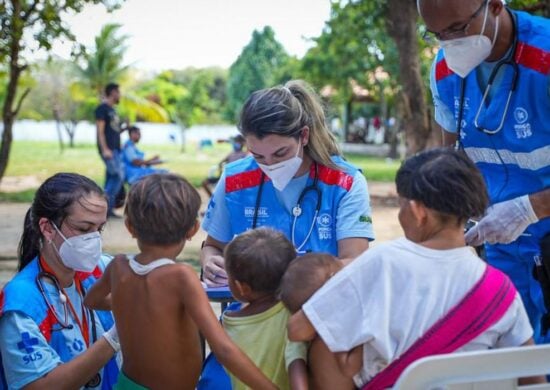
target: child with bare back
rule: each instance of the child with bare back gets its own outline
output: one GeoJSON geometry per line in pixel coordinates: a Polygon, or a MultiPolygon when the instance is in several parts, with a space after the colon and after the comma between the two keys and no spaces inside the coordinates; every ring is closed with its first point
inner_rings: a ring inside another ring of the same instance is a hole
{"type": "Polygon", "coordinates": [[[173,174],[154,174],[139,181],[130,190],[125,211],[125,221],[127,229],[137,240],[140,253],[135,256],[117,256],[107,268],[103,276],[86,295],[85,302],[89,307],[106,310],[112,309],[117,325],[123,357],[123,364],[117,385],[121,389],[194,389],[201,371],[202,357],[199,331],[204,336],[221,363],[248,386],[255,389],[269,389],[276,388],[230,339],[219,324],[197,275],[190,266],[173,262],[183,249],[185,244],[198,230],[197,216],[201,200],[197,192],[185,179],[173,174]]]}

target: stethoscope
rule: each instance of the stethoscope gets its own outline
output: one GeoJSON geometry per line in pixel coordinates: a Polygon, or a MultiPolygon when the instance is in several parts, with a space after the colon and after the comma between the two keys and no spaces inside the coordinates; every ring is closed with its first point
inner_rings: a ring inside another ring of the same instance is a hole
{"type": "MultiPolygon", "coordinates": [[[[298,253],[305,253],[302,249],[311,236],[322,204],[322,193],[318,185],[319,171],[317,162],[313,162],[315,173],[313,183],[305,187],[300,194],[296,205],[292,209],[293,221],[291,231],[291,240],[298,253]],[[307,235],[300,245],[297,245],[295,239],[295,231],[297,219],[302,215],[303,211],[301,206],[304,199],[308,192],[315,192],[317,200],[315,211],[307,235]]],[[[264,172],[262,171],[259,189],[258,190],[253,217],[252,227],[254,230],[257,226],[258,211],[260,206],[264,183],[266,176],[264,172]]]]}
{"type": "MultiPolygon", "coordinates": [[[[54,317],[59,327],[58,329],[52,329],[52,331],[57,331],[65,329],[73,329],[74,325],[69,322],[69,317],[68,298],[63,291],[56,276],[48,271],[44,270],[39,260],[39,271],[36,277],[36,283],[49,311],[54,317]],[[50,282],[55,288],[58,291],[59,299],[64,308],[63,321],[60,317],[59,314],[51,301],[44,285],[44,279],[50,282]]],[[[91,320],[92,336],[93,343],[97,342],[97,332],[94,311],[87,308],[83,309],[87,311],[88,316],[91,320]]],[[[100,374],[98,372],[84,387],[96,387],[100,384],[101,380],[100,374]]],[[[83,321],[87,321],[84,317],[83,321]]]]}
{"type": "MultiPolygon", "coordinates": [[[[516,90],[519,71],[518,65],[515,61],[515,53],[517,48],[518,36],[516,18],[515,14],[511,12],[514,35],[512,49],[505,58],[499,61],[492,70],[488,80],[488,82],[474,119],[474,124],[477,129],[489,135],[493,135],[499,132],[503,127],[508,111],[512,95],[516,90]],[[508,95],[501,120],[497,128],[493,130],[482,127],[478,122],[480,114],[499,71],[504,66],[508,66],[512,68],[513,72],[512,83],[508,95]]],[[[464,106],[466,78],[463,78],[461,82],[460,91],[460,101],[457,125],[458,143],[461,135],[464,106]]]]}

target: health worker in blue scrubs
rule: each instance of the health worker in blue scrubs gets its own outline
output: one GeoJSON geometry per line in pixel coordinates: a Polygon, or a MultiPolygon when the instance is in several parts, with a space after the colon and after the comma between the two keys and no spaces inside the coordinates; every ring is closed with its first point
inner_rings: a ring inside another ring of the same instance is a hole
{"type": "Polygon", "coordinates": [[[508,274],[520,293],[535,332],[535,339],[541,341],[541,319],[546,311],[540,286],[533,276],[533,268],[545,257],[550,258],[542,249],[550,234],[550,20],[507,8],[501,0],[417,0],[419,12],[424,21],[427,34],[433,36],[441,47],[434,62],[431,74],[431,86],[435,107],[435,119],[443,129],[445,143],[461,148],[477,165],[484,177],[489,193],[491,204],[476,226],[467,232],[465,241],[474,246],[485,244],[486,258],[489,263],[508,274]]]}
{"type": "Polygon", "coordinates": [[[83,300],[86,292],[101,275],[108,259],[102,253],[100,232],[106,223],[108,206],[104,193],[92,180],[77,174],[59,173],[46,180],[37,190],[34,201],[25,218],[24,228],[19,247],[19,271],[4,287],[0,295],[0,389],[68,389],[91,388],[107,390],[112,388],[116,382],[119,369],[115,354],[120,348],[111,312],[95,311],[84,306],[83,300]]]}
{"type": "Polygon", "coordinates": [[[245,139],[250,156],[226,165],[223,173],[208,206],[202,227],[208,234],[201,253],[201,260],[204,280],[210,286],[227,285],[227,280],[222,253],[225,246],[235,235],[256,227],[267,226],[282,231],[293,244],[300,255],[309,252],[328,252],[342,259],[353,259],[366,250],[370,240],[374,239],[368,190],[366,180],[361,171],[343,158],[334,137],[328,130],[323,110],[318,97],[311,87],[300,81],[291,81],[284,85],[257,91],[251,94],[244,105],[240,117],[239,130],[245,139]]]}

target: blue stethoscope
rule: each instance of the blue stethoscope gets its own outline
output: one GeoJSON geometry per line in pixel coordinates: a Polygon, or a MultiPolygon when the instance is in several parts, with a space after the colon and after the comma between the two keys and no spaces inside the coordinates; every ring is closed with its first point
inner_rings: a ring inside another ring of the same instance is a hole
{"type": "MultiPolygon", "coordinates": [[[[314,162],[315,173],[313,183],[305,187],[301,192],[296,205],[292,209],[293,221],[291,231],[291,237],[292,243],[296,249],[297,252],[301,254],[306,253],[302,249],[308,241],[313,231],[322,203],[322,193],[318,185],[319,171],[317,162],[314,162]],[[298,219],[302,214],[302,202],[309,191],[316,194],[317,201],[314,215],[311,222],[307,235],[300,245],[297,245],[295,241],[295,233],[296,223],[298,219]]],[[[264,183],[266,176],[263,170],[257,195],[253,218],[252,228],[255,229],[257,226],[258,211],[260,206],[264,183]]]]}
{"type": "MultiPolygon", "coordinates": [[[[518,39],[518,35],[516,17],[514,13],[507,10],[511,13],[514,35],[512,49],[505,58],[501,60],[496,64],[491,73],[481,101],[479,105],[478,109],[474,118],[474,124],[477,129],[489,135],[497,134],[503,127],[508,111],[512,95],[516,90],[519,73],[519,68],[514,58],[517,47],[518,39]],[[502,116],[501,120],[496,129],[488,129],[480,125],[478,121],[480,114],[495,80],[496,77],[501,68],[506,66],[511,67],[513,71],[513,75],[512,82],[502,116]]],[[[466,78],[463,78],[461,82],[460,91],[460,101],[457,125],[458,143],[461,136],[465,94],[466,78]]]]}

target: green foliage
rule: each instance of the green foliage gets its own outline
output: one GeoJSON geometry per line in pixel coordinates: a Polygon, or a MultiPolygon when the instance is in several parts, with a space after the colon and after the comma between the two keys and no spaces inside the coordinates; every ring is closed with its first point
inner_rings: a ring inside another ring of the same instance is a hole
{"type": "Polygon", "coordinates": [[[550,17],[550,2],[547,0],[511,0],[508,5],[513,9],[522,10],[535,14],[546,17],[550,17]]]}
{"type": "MultiPolygon", "coordinates": [[[[399,78],[399,54],[394,41],[387,32],[387,12],[399,12],[399,10],[389,10],[386,1],[380,0],[357,0],[353,1],[339,0],[332,3],[331,15],[321,35],[314,39],[316,45],[307,52],[302,61],[302,71],[306,79],[320,89],[329,84],[336,90],[335,101],[343,103],[348,101],[353,95],[353,87],[354,83],[368,90],[371,97],[377,100],[380,86],[384,87],[384,92],[390,101],[400,85],[399,78]],[[381,79],[378,75],[381,70],[388,74],[381,79]]],[[[427,74],[434,54],[420,38],[419,33],[420,53],[421,63],[423,74],[427,74]]]]}
{"type": "Polygon", "coordinates": [[[331,15],[321,35],[313,41],[317,44],[307,52],[302,62],[302,69],[307,79],[319,89],[328,84],[337,90],[337,100],[344,102],[349,100],[353,93],[350,81],[353,80],[362,86],[373,89],[375,79],[369,77],[377,67],[383,66],[386,71],[391,74],[395,72],[396,56],[396,50],[393,42],[386,32],[384,23],[386,10],[385,2],[378,0],[348,2],[340,0],[332,3],[331,15]]]}
{"type": "Polygon", "coordinates": [[[229,76],[227,84],[227,111],[226,116],[229,121],[236,120],[242,105],[248,96],[254,91],[275,85],[280,81],[281,75],[277,72],[288,63],[289,57],[282,45],[275,38],[275,34],[273,30],[270,26],[266,26],[262,31],[255,30],[252,35],[252,39],[245,47],[237,59],[231,66],[229,70],[229,76]]]}
{"type": "Polygon", "coordinates": [[[153,78],[140,83],[135,87],[135,94],[150,101],[154,102],[164,108],[168,114],[172,123],[176,118],[176,106],[179,100],[180,100],[188,94],[187,89],[181,85],[176,84],[173,80],[173,73],[170,71],[164,71],[153,78]]]}
{"type": "Polygon", "coordinates": [[[44,49],[49,50],[56,39],[65,38],[74,42],[74,37],[62,17],[68,13],[79,13],[86,4],[97,4],[102,3],[110,10],[120,7],[120,1],[116,0],[49,0],[35,1],[13,0],[0,2],[0,63],[4,63],[11,56],[10,51],[16,41],[21,50],[25,48],[22,38],[27,34],[32,35],[32,46],[27,49],[34,50],[44,49]]]}
{"type": "Polygon", "coordinates": [[[180,74],[180,77],[184,75],[185,85],[189,92],[179,100],[176,105],[176,121],[186,128],[196,124],[211,124],[223,122],[220,114],[226,99],[223,89],[225,85],[225,79],[222,75],[207,69],[198,70],[193,68],[186,70],[185,74],[180,74]]]}
{"type": "Polygon", "coordinates": [[[178,70],[164,71],[149,80],[139,83],[135,90],[138,95],[146,98],[162,106],[169,114],[171,121],[180,123],[185,128],[198,124],[214,124],[223,123],[222,113],[226,102],[226,94],[227,70],[215,67],[201,69],[189,68],[178,70]]]}
{"type": "Polygon", "coordinates": [[[81,76],[88,84],[90,88],[96,92],[99,97],[102,93],[103,89],[109,82],[120,82],[120,80],[128,69],[128,67],[123,65],[124,57],[127,47],[126,42],[129,36],[117,34],[121,26],[117,24],[106,24],[95,39],[95,45],[91,50],[87,51],[83,54],[83,60],[84,64],[81,68],[81,76]]]}
{"type": "Polygon", "coordinates": [[[77,70],[72,62],[56,58],[45,61],[41,61],[35,64],[30,67],[30,73],[34,83],[35,84],[24,103],[19,117],[24,118],[42,120],[48,120],[59,119],[63,121],[78,121],[89,118],[89,113],[84,108],[83,104],[91,93],[92,97],[94,92],[88,91],[84,91],[84,86],[74,82],[77,72],[77,70]],[[34,86],[40,86],[38,89],[34,86]]]}

